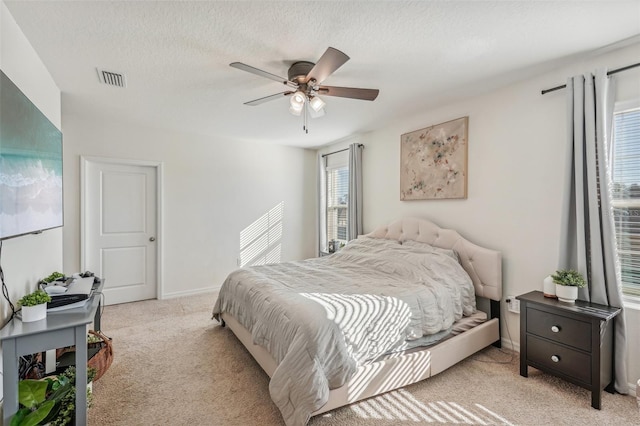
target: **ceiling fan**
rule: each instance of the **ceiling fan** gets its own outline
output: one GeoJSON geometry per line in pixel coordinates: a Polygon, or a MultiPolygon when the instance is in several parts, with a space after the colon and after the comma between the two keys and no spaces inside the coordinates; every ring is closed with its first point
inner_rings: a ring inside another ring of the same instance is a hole
{"type": "Polygon", "coordinates": [[[233,62],[229,66],[288,85],[289,90],[243,103],[247,105],[254,106],[283,97],[291,96],[289,109],[291,113],[298,116],[303,115],[303,130],[308,134],[308,115],[314,117],[324,115],[325,102],[318,96],[332,96],[372,101],[378,96],[379,90],[347,87],[326,86],[320,85],[324,80],[350,59],[346,54],[330,46],[316,63],[305,61],[298,61],[292,64],[288,70],[286,79],[279,76],[239,62],[233,62]]]}

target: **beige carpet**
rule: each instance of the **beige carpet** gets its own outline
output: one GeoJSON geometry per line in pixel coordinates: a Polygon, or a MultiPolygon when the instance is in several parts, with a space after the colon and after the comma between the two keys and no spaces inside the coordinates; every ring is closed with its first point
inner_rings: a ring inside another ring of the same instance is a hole
{"type": "MultiPolygon", "coordinates": [[[[94,405],[89,412],[89,425],[283,425],[282,420],[268,393],[268,378],[230,331],[209,318],[216,297],[212,294],[163,301],[149,301],[105,307],[103,316],[102,330],[114,339],[115,359],[111,369],[94,386],[94,405]]],[[[438,424],[603,425],[640,425],[640,412],[633,397],[604,393],[602,410],[591,409],[589,391],[531,369],[528,379],[519,376],[517,353],[511,363],[503,364],[482,361],[508,361],[510,356],[493,348],[488,348],[442,373],[418,384],[313,418],[309,424],[315,426],[341,425],[360,426],[438,424]]]]}

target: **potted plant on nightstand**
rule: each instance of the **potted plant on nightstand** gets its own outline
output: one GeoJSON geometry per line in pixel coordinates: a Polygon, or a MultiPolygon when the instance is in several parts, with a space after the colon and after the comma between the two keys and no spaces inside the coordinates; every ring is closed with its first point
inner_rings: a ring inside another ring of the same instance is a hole
{"type": "Polygon", "coordinates": [[[551,276],[556,284],[556,295],[559,301],[567,303],[574,303],[578,296],[578,288],[586,287],[586,282],[583,276],[578,272],[574,270],[557,270],[556,273],[551,276]]]}
{"type": "Polygon", "coordinates": [[[22,322],[34,322],[46,318],[47,310],[47,303],[51,301],[51,297],[44,291],[40,289],[22,297],[18,302],[21,307],[22,317],[22,322]]]}

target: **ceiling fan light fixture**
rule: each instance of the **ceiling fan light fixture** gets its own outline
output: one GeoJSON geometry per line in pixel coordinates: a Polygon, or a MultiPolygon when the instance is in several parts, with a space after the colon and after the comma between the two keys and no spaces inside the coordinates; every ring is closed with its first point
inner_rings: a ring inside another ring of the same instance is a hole
{"type": "Polygon", "coordinates": [[[324,116],[326,112],[327,111],[323,108],[322,108],[318,111],[316,111],[312,108],[309,109],[309,114],[311,118],[319,118],[324,116]]]}
{"type": "Polygon", "coordinates": [[[291,96],[290,101],[291,107],[293,107],[297,109],[299,108],[301,110],[304,104],[307,99],[306,95],[302,92],[301,91],[297,91],[291,96]]]}
{"type": "Polygon", "coordinates": [[[289,109],[290,113],[296,116],[300,116],[302,112],[303,108],[303,105],[294,105],[292,104],[289,109]]]}
{"type": "Polygon", "coordinates": [[[313,96],[312,98],[311,96],[309,103],[311,107],[315,112],[319,112],[326,104],[324,101],[317,96],[313,96]]]}

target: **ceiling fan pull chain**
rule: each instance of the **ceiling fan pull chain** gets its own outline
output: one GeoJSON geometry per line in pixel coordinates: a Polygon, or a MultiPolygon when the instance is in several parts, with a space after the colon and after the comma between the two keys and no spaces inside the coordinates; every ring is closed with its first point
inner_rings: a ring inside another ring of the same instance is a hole
{"type": "Polygon", "coordinates": [[[305,102],[303,108],[303,131],[308,134],[307,121],[307,102],[305,102]]]}

